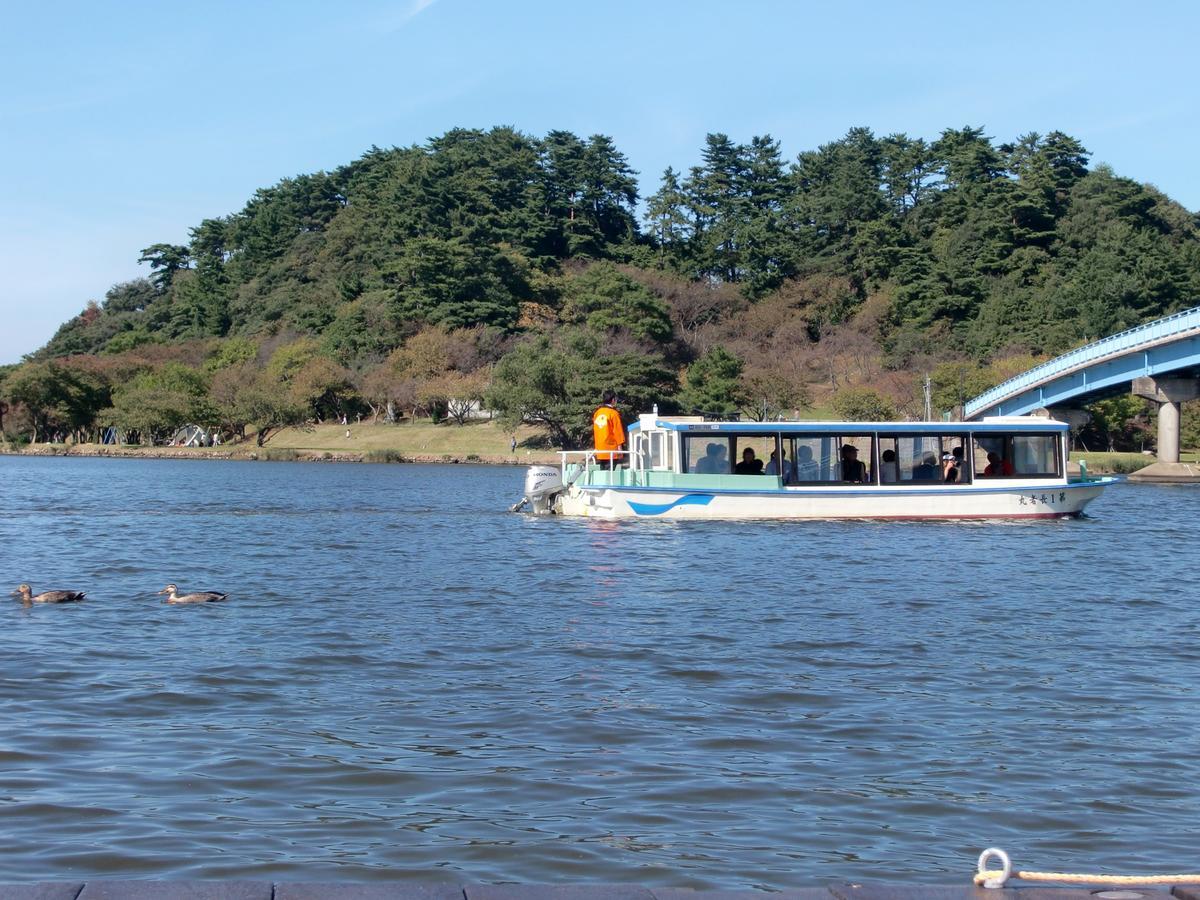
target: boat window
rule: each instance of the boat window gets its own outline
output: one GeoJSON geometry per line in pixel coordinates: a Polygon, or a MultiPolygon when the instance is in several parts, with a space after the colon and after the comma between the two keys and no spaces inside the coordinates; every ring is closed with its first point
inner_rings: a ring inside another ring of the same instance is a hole
{"type": "Polygon", "coordinates": [[[646,442],[643,459],[646,468],[662,471],[670,469],[670,443],[669,436],[666,432],[658,431],[645,432],[646,442]]]}
{"type": "Polygon", "coordinates": [[[785,435],[782,442],[786,461],[789,465],[785,479],[789,483],[839,483],[844,481],[843,462],[843,447],[854,447],[856,460],[862,464],[858,478],[853,479],[859,483],[871,483],[873,479],[872,439],[870,435],[841,435],[807,436],[785,435]]]}
{"type": "Polygon", "coordinates": [[[792,462],[795,483],[833,482],[839,479],[837,466],[838,460],[837,449],[840,445],[838,438],[830,436],[787,436],[784,441],[784,451],[792,462]]]}
{"type": "Polygon", "coordinates": [[[684,435],[683,461],[685,465],[683,471],[698,474],[732,474],[731,457],[731,437],[724,435],[699,433],[684,435]]]}
{"type": "Polygon", "coordinates": [[[958,470],[957,484],[969,483],[971,479],[971,467],[966,457],[967,435],[881,435],[879,441],[881,483],[914,484],[944,484],[948,461],[943,458],[949,456],[962,457],[962,464],[953,465],[958,470]]]}
{"type": "Polygon", "coordinates": [[[1037,434],[997,433],[975,436],[974,463],[980,477],[991,478],[1018,477],[1058,477],[1061,473],[1059,454],[1060,441],[1058,434],[1037,434]]]}
{"type": "Polygon", "coordinates": [[[839,480],[855,483],[873,483],[873,474],[874,464],[872,456],[872,438],[868,436],[843,436],[838,452],[839,457],[838,476],[839,480]]]}
{"type": "MultiPolygon", "coordinates": [[[[942,457],[943,461],[947,452],[953,457],[952,464],[956,471],[955,482],[959,484],[971,483],[972,477],[972,466],[966,450],[969,445],[968,435],[948,435],[942,437],[942,457]]],[[[946,464],[943,462],[942,468],[944,477],[946,470],[946,464]]]]}
{"type": "MultiPolygon", "coordinates": [[[[755,434],[753,435],[735,435],[732,458],[734,474],[767,474],[767,466],[771,461],[776,450],[777,434],[755,434]]],[[[777,474],[773,471],[769,474],[777,474]]]]}

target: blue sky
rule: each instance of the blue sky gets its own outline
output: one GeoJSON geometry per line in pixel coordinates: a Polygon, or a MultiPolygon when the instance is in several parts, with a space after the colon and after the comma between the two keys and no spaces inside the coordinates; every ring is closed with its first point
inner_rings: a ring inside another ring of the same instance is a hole
{"type": "Polygon", "coordinates": [[[1200,6],[1184,3],[859,3],[578,0],[396,0],[167,3],[0,0],[0,363],[14,362],[46,342],[58,326],[116,283],[149,274],[136,262],[140,249],[156,242],[186,243],[191,225],[239,210],[254,191],[291,175],[338,167],[376,146],[418,144],[455,126],[512,125],[537,136],[555,128],[611,135],[640,175],[643,196],[654,191],[663,168],[695,165],[706,133],[720,131],[741,142],[766,132],[781,140],[786,157],[838,138],[855,125],[933,139],[946,127],[981,126],[999,142],[1033,131],[1065,130],[1121,175],[1152,183],[1193,211],[1200,209],[1196,160],[1200,99],[1193,60],[1200,6]]]}

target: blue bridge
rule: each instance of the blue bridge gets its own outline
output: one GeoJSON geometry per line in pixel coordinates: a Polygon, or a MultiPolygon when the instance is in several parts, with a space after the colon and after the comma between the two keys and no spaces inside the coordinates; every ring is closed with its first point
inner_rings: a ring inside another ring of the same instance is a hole
{"type": "Polygon", "coordinates": [[[1158,462],[1179,464],[1179,403],[1200,396],[1200,306],[1135,327],[1086,345],[1014,377],[964,404],[963,418],[970,420],[987,416],[1026,415],[1042,409],[1051,410],[1055,416],[1072,422],[1071,410],[1102,398],[1130,391],[1159,403],[1158,462]]]}

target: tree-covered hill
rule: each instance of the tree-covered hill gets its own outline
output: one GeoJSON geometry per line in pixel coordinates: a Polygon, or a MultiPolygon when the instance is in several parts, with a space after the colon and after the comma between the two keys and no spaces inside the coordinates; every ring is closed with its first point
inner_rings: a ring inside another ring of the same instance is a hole
{"type": "Polygon", "coordinates": [[[187,245],[156,244],[141,251],[150,278],[114,286],[70,321],[23,365],[0,376],[7,405],[44,433],[116,425],[145,436],[165,434],[185,414],[236,431],[355,411],[393,416],[403,410],[453,415],[455,402],[484,399],[508,416],[542,423],[562,442],[579,437],[587,409],[605,385],[617,386],[629,404],[765,415],[827,401],[841,412],[911,413],[915,372],[934,371],[945,407],[1030,360],[1200,302],[1200,225],[1196,216],[1150,187],[1089,164],[1089,152],[1065,133],[1029,134],[999,145],[977,128],[948,129],[932,141],[859,129],[788,161],[769,135],[740,144],[721,134],[708,135],[698,166],[668,170],[641,203],[636,174],[610,138],[553,131],[541,139],[501,126],[488,131],[455,129],[420,146],[372,150],[336,171],[295,176],[261,190],[237,213],[197,223],[187,245]]]}

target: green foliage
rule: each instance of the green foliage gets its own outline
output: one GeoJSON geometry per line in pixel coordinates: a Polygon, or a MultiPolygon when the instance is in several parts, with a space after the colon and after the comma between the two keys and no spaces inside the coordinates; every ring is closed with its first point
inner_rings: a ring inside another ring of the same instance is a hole
{"type": "Polygon", "coordinates": [[[239,394],[234,409],[238,417],[257,427],[256,444],[261,447],[267,442],[272,434],[282,428],[299,425],[306,421],[309,411],[308,406],[303,401],[296,398],[284,383],[263,372],[239,394]]]}
{"type": "Polygon", "coordinates": [[[240,362],[219,370],[213,377],[210,394],[215,411],[225,429],[241,435],[249,425],[257,428],[256,443],[261,447],[281,428],[304,424],[311,412],[310,402],[300,396],[281,377],[269,371],[256,369],[252,362],[240,362]]]}
{"type": "Polygon", "coordinates": [[[765,421],[787,415],[808,403],[808,392],[795,378],[775,369],[766,368],[750,372],[743,372],[741,378],[742,412],[749,418],[756,421],[765,421]]]}
{"type": "Polygon", "coordinates": [[[303,338],[278,348],[271,356],[265,369],[269,375],[283,383],[287,383],[311,360],[319,355],[320,349],[318,342],[310,338],[303,338]]]}
{"type": "Polygon", "coordinates": [[[647,289],[619,271],[611,262],[601,262],[588,267],[584,272],[568,280],[564,292],[565,301],[562,312],[562,320],[569,324],[581,324],[597,331],[624,329],[637,338],[660,343],[671,339],[672,329],[669,312],[665,304],[647,289]]]}
{"type": "Polygon", "coordinates": [[[679,404],[686,413],[700,415],[729,416],[750,403],[752,398],[747,394],[741,380],[743,369],[742,361],[718,345],[693,363],[685,372],[683,388],[678,399],[679,404]]]}
{"type": "Polygon", "coordinates": [[[1075,438],[1075,445],[1086,450],[1115,451],[1143,450],[1148,442],[1152,443],[1153,437],[1150,426],[1149,402],[1131,393],[1109,398],[1090,404],[1084,408],[1091,416],[1091,421],[1079,431],[1075,438]]]}
{"type": "Polygon", "coordinates": [[[211,422],[215,414],[208,397],[208,385],[203,373],[177,363],[167,363],[163,367],[142,373],[113,391],[112,406],[100,414],[101,423],[139,434],[145,440],[158,443],[184,424],[204,424],[211,422]]]}
{"type": "Polygon", "coordinates": [[[324,356],[314,356],[309,359],[287,379],[292,399],[307,410],[311,416],[319,420],[329,417],[339,418],[349,411],[357,396],[350,373],[336,363],[324,356]]]}
{"type": "Polygon", "coordinates": [[[162,338],[149,332],[143,328],[136,328],[120,332],[115,335],[101,348],[99,352],[108,355],[116,355],[125,353],[143,345],[162,342],[162,338]]]}
{"type": "Polygon", "coordinates": [[[228,339],[220,344],[217,350],[204,364],[205,371],[210,373],[255,359],[258,352],[258,345],[247,337],[237,336],[228,339]]]}
{"type": "Polygon", "coordinates": [[[660,267],[669,264],[678,269],[686,269],[683,250],[692,234],[692,222],[686,211],[687,195],[681,187],[677,172],[669,166],[662,175],[662,184],[658,192],[647,199],[644,219],[651,227],[650,238],[657,247],[657,262],[660,267]]]}
{"type": "Polygon", "coordinates": [[[509,429],[523,423],[545,426],[559,446],[574,447],[591,440],[591,416],[605,390],[610,388],[617,394],[619,407],[627,416],[650,408],[656,403],[665,404],[676,388],[671,372],[657,355],[625,352],[606,353],[599,336],[582,332],[567,332],[555,340],[544,334],[518,345],[498,363],[486,399],[487,406],[498,412],[500,423],[509,429]]]}
{"type": "Polygon", "coordinates": [[[158,299],[158,294],[150,280],[146,279],[135,280],[116,284],[107,291],[101,306],[106,314],[135,313],[143,311],[158,299]]]}
{"type": "Polygon", "coordinates": [[[31,433],[31,442],[46,441],[54,431],[79,434],[95,422],[96,411],[107,401],[107,387],[102,380],[86,372],[66,367],[54,362],[29,362],[9,372],[3,383],[4,398],[7,403],[20,408],[27,420],[31,433]]]}
{"type": "Polygon", "coordinates": [[[846,421],[888,421],[895,420],[899,414],[893,403],[875,390],[868,388],[844,388],[836,393],[832,399],[832,406],[839,416],[846,421]]]}
{"type": "Polygon", "coordinates": [[[338,307],[335,317],[323,331],[321,344],[327,353],[344,365],[352,365],[381,357],[401,343],[402,333],[391,302],[391,293],[386,291],[372,291],[338,307]]]}
{"type": "Polygon", "coordinates": [[[800,154],[792,176],[796,189],[789,206],[789,217],[806,226],[809,250],[816,257],[844,266],[853,264],[855,238],[864,225],[883,218],[887,209],[887,198],[880,186],[885,183],[885,150],[868,128],[851,128],[843,139],[800,154]]]}
{"type": "Polygon", "coordinates": [[[0,440],[6,439],[5,424],[4,416],[11,410],[11,402],[5,387],[8,377],[17,370],[18,366],[14,364],[8,365],[0,365],[0,440]]]}
{"type": "Polygon", "coordinates": [[[943,363],[936,366],[930,374],[932,403],[935,414],[939,411],[950,411],[993,387],[1001,381],[991,369],[974,362],[964,362],[960,361],[943,363]]]}
{"type": "Polygon", "coordinates": [[[1181,447],[1200,451],[1200,400],[1186,402],[1181,405],[1181,447]]]}
{"type": "Polygon", "coordinates": [[[461,241],[432,238],[416,238],[407,245],[401,258],[387,268],[384,274],[397,284],[397,310],[399,317],[452,327],[465,327],[481,324],[507,328],[515,324],[518,314],[517,297],[528,294],[528,286],[523,284],[520,271],[500,249],[493,247],[474,247],[461,241]]]}
{"type": "Polygon", "coordinates": [[[164,243],[156,243],[142,250],[138,263],[149,263],[152,273],[149,279],[160,293],[164,293],[172,286],[175,275],[189,266],[191,260],[189,247],[164,243]]]}
{"type": "Polygon", "coordinates": [[[637,182],[625,157],[607,136],[593,135],[585,142],[569,132],[552,130],[544,141],[544,156],[547,173],[547,209],[562,231],[562,242],[559,246],[559,255],[580,258],[602,258],[610,253],[609,248],[633,242],[637,233],[633,212],[637,197],[637,182]]]}

